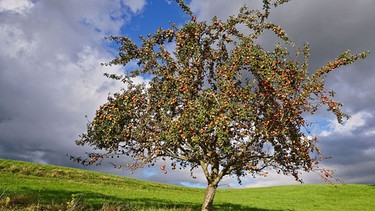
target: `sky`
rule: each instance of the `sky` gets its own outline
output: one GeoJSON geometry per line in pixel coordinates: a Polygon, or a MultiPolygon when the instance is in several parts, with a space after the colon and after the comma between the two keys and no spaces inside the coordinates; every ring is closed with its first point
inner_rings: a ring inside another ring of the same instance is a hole
{"type": "MultiPolygon", "coordinates": [[[[106,67],[99,64],[108,62],[116,56],[117,50],[114,45],[103,38],[110,35],[121,35],[131,37],[136,41],[139,35],[146,35],[155,32],[159,27],[168,28],[170,20],[180,26],[189,19],[173,0],[20,0],[0,0],[0,158],[28,161],[39,163],[74,167],[121,175],[134,178],[178,185],[201,187],[205,186],[205,179],[201,171],[196,172],[197,179],[191,179],[189,170],[172,171],[165,175],[158,167],[140,169],[133,173],[115,169],[105,160],[101,166],[85,167],[72,162],[65,154],[82,155],[91,149],[87,147],[77,147],[74,142],[86,129],[87,118],[92,119],[99,106],[106,102],[108,94],[118,91],[122,85],[103,76],[103,73],[120,73],[124,70],[118,66],[106,67]]],[[[313,134],[318,136],[323,155],[334,157],[321,164],[325,167],[337,170],[335,176],[343,178],[345,183],[355,183],[374,184],[375,177],[375,51],[368,58],[346,67],[336,70],[326,79],[327,89],[335,89],[337,98],[344,103],[343,110],[352,117],[342,125],[338,124],[334,116],[326,112],[320,112],[315,116],[308,118],[315,123],[313,134]]],[[[311,48],[310,67],[312,71],[334,58],[347,49],[351,49],[353,53],[375,50],[375,0],[307,0],[301,1],[293,0],[271,11],[270,20],[280,25],[297,45],[301,46],[308,41],[311,48]]],[[[214,15],[223,20],[236,13],[243,4],[253,7],[259,6],[255,0],[189,0],[189,5],[199,20],[210,20],[214,15]]],[[[236,184],[236,179],[227,177],[222,180],[219,187],[256,187],[297,184],[292,177],[281,176],[271,172],[268,177],[244,177],[242,186],[236,184]]],[[[306,184],[323,183],[317,174],[309,173],[302,176],[306,184]]],[[[136,82],[147,82],[147,78],[137,77],[136,82]]],[[[262,42],[268,45],[265,37],[262,42]]]]}

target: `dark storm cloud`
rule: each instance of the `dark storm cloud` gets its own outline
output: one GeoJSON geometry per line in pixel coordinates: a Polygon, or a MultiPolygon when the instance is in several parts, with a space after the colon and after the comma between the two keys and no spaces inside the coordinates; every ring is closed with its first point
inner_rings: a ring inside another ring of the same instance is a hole
{"type": "MultiPolygon", "coordinates": [[[[75,165],[64,155],[68,153],[80,155],[88,148],[79,148],[73,143],[84,130],[86,123],[85,114],[92,118],[95,109],[106,100],[108,92],[118,89],[119,85],[108,81],[102,74],[106,72],[118,72],[120,68],[105,68],[100,66],[100,62],[106,62],[112,57],[102,44],[104,35],[119,33],[121,27],[128,19],[127,9],[120,6],[120,2],[113,1],[109,2],[73,1],[47,1],[43,0],[35,1],[22,0],[8,4],[0,4],[0,76],[0,157],[69,166],[75,165]]],[[[142,0],[132,6],[130,10],[139,11],[142,0]]]]}
{"type": "MultiPolygon", "coordinates": [[[[292,1],[288,4],[279,8],[278,13],[273,16],[276,22],[285,27],[288,34],[300,45],[304,42],[309,42],[311,47],[310,68],[315,69],[322,66],[329,60],[333,59],[345,50],[350,49],[354,53],[359,53],[363,51],[370,51],[375,49],[375,41],[373,38],[375,35],[374,23],[375,15],[372,11],[375,9],[375,2],[371,1],[322,1],[292,1]]],[[[354,113],[365,110],[372,112],[374,111],[370,104],[375,98],[372,91],[375,87],[374,79],[375,71],[373,67],[374,59],[374,51],[367,59],[356,63],[338,70],[327,78],[328,87],[337,91],[339,98],[343,100],[347,110],[354,113]]]]}
{"type": "Polygon", "coordinates": [[[367,59],[337,70],[326,79],[328,89],[336,90],[338,100],[344,102],[344,111],[353,117],[343,126],[332,123],[333,128],[321,128],[327,130],[334,130],[325,135],[320,134],[320,145],[324,154],[334,157],[322,163],[337,170],[337,176],[344,178],[345,182],[368,183],[375,183],[375,159],[373,155],[375,147],[375,107],[373,103],[375,99],[375,67],[374,51],[375,47],[375,25],[373,21],[374,17],[375,1],[320,1],[308,1],[300,2],[294,1],[280,9],[280,13],[275,15],[275,19],[281,22],[290,36],[299,42],[309,41],[311,48],[310,68],[317,68],[347,49],[351,49],[354,54],[370,50],[372,52],[367,59]]]}
{"type": "MultiPolygon", "coordinates": [[[[121,33],[120,29],[131,21],[129,13],[139,13],[146,4],[142,1],[107,1],[39,0],[35,1],[20,0],[11,5],[0,5],[0,157],[75,167],[83,167],[71,162],[64,154],[81,155],[92,149],[78,147],[73,143],[85,129],[86,122],[85,115],[90,119],[99,105],[105,102],[108,93],[118,91],[120,86],[102,76],[103,72],[120,72],[118,67],[105,68],[100,66],[100,62],[107,62],[114,56],[109,53],[115,51],[103,44],[103,36],[121,33]],[[121,4],[130,6],[124,9],[121,4]]],[[[328,127],[323,127],[319,123],[314,131],[320,138],[320,145],[324,154],[334,156],[324,164],[337,170],[337,174],[347,182],[368,183],[374,182],[375,127],[375,82],[375,52],[365,60],[339,70],[327,78],[327,88],[337,90],[337,96],[345,105],[344,109],[353,118],[343,126],[335,125],[333,116],[321,112],[315,119],[323,118],[330,123],[328,127]]],[[[292,0],[291,2],[277,8],[271,16],[272,21],[281,25],[292,39],[300,46],[309,41],[311,49],[310,69],[314,69],[321,66],[345,50],[352,49],[356,53],[367,50],[375,50],[375,12],[375,1],[369,0],[352,1],[348,0],[292,0]]],[[[165,176],[159,167],[163,162],[158,163],[155,168],[138,170],[132,174],[128,171],[117,170],[107,162],[103,162],[103,166],[86,168],[138,178],[175,184],[204,184],[205,181],[201,171],[196,172],[197,180],[191,179],[189,170],[170,171],[165,176]]],[[[224,19],[230,15],[236,14],[243,3],[248,3],[248,6],[255,6],[253,0],[214,0],[192,0],[191,4],[199,19],[210,19],[214,14],[224,19]]],[[[293,179],[273,174],[266,178],[245,178],[243,183],[251,187],[287,184],[295,184],[293,179]]],[[[306,175],[305,182],[318,182],[317,176],[306,175]]],[[[222,183],[234,186],[236,179],[225,178],[222,183]]],[[[144,81],[139,77],[138,82],[144,81]]]]}
{"type": "MultiPolygon", "coordinates": [[[[334,157],[322,163],[337,170],[337,175],[343,177],[346,182],[371,183],[375,182],[375,127],[375,91],[375,53],[373,52],[366,59],[349,66],[338,69],[326,78],[326,89],[336,91],[336,98],[344,103],[344,111],[353,117],[343,126],[339,126],[333,116],[322,111],[315,117],[310,118],[317,123],[313,131],[319,138],[323,154],[334,157]],[[321,121],[331,121],[330,128],[322,127],[321,121]]],[[[346,0],[313,0],[299,1],[293,0],[271,11],[270,21],[280,25],[297,45],[301,46],[306,42],[310,43],[311,52],[309,67],[312,72],[348,49],[352,50],[352,53],[359,53],[363,51],[375,51],[375,12],[375,1],[363,0],[356,1],[346,0]]],[[[197,1],[193,0],[191,4],[200,19],[209,20],[215,15],[222,19],[226,19],[230,15],[235,14],[242,4],[251,5],[252,1],[241,0],[233,1],[218,1],[214,3],[207,1],[197,1]]],[[[283,181],[289,181],[285,177],[272,177],[267,179],[260,178],[251,186],[279,184],[283,181]],[[279,178],[279,182],[275,181],[279,178]]],[[[305,182],[319,182],[314,175],[305,175],[305,182]]],[[[269,37],[267,36],[261,41],[268,47],[269,37]]]]}
{"type": "MultiPolygon", "coordinates": [[[[109,92],[114,92],[120,90],[120,84],[103,77],[103,73],[108,72],[120,73],[119,67],[101,67],[100,62],[108,62],[114,56],[108,53],[115,51],[103,45],[104,37],[111,34],[119,34],[122,26],[130,20],[129,12],[138,13],[145,5],[145,1],[118,1],[98,1],[94,3],[90,0],[78,1],[54,1],[46,0],[32,1],[24,0],[17,2],[12,6],[0,4],[0,81],[0,157],[4,158],[67,166],[77,167],[143,179],[156,179],[164,174],[159,171],[152,175],[146,172],[155,171],[146,169],[137,171],[132,174],[128,171],[119,171],[106,161],[100,166],[93,166],[85,167],[69,160],[68,154],[76,156],[85,155],[85,152],[90,152],[93,148],[76,146],[74,140],[79,139],[78,135],[84,132],[87,121],[85,115],[92,119],[95,111],[106,99],[109,92]]],[[[143,78],[137,78],[134,82],[142,82],[143,78]]],[[[121,163],[127,162],[130,158],[125,158],[121,163]]],[[[174,180],[169,176],[169,182],[174,180]]]]}

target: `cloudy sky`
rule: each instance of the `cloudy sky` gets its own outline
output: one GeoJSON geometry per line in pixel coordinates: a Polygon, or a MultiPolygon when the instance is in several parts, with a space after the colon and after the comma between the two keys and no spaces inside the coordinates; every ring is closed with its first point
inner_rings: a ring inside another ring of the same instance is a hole
{"type": "MultiPolygon", "coordinates": [[[[119,90],[121,85],[104,77],[103,73],[108,72],[121,73],[121,67],[104,67],[99,64],[108,61],[116,55],[116,49],[103,38],[109,35],[124,35],[137,39],[138,35],[153,33],[159,26],[168,27],[171,20],[181,26],[188,19],[172,0],[30,0],[0,0],[0,157],[4,158],[84,168],[71,162],[65,154],[79,155],[90,149],[76,146],[74,142],[85,129],[86,121],[85,115],[92,118],[97,108],[106,101],[107,94],[119,90]]],[[[353,117],[343,125],[338,125],[333,116],[323,112],[311,118],[316,124],[313,131],[319,137],[323,154],[333,156],[323,165],[337,170],[336,176],[342,177],[346,183],[375,183],[375,103],[375,53],[371,53],[367,59],[336,71],[326,79],[328,89],[335,89],[338,97],[344,104],[344,110],[353,117]]],[[[272,21],[282,26],[293,40],[299,45],[309,41],[311,48],[310,66],[312,70],[321,66],[345,50],[350,49],[355,53],[368,50],[375,50],[375,0],[307,0],[301,1],[293,0],[274,10],[271,16],[272,21]]],[[[197,180],[191,179],[188,171],[175,171],[164,175],[158,168],[137,170],[134,174],[120,170],[115,170],[105,161],[102,166],[85,168],[137,178],[174,184],[195,186],[206,183],[201,172],[196,172],[197,180]]],[[[254,6],[254,0],[190,0],[189,3],[199,20],[208,20],[215,15],[222,19],[235,14],[244,2],[250,7],[254,6]]],[[[266,178],[245,178],[243,187],[254,187],[275,185],[298,184],[291,178],[271,174],[266,178]]],[[[307,173],[304,177],[305,183],[320,183],[319,175],[307,173]]],[[[222,186],[238,187],[234,179],[226,178],[222,181],[222,186]]],[[[138,82],[145,80],[139,77],[138,82]]]]}

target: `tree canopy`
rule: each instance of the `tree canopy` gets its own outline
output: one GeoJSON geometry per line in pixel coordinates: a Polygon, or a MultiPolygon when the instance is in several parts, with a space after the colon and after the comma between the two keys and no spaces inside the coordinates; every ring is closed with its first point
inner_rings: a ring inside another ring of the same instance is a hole
{"type": "MultiPolygon", "coordinates": [[[[340,111],[342,104],[334,100],[334,91],[326,91],[324,77],[333,70],[366,57],[367,53],[353,54],[348,50],[332,61],[314,71],[308,68],[309,47],[306,43],[301,49],[295,45],[280,26],[267,21],[271,7],[283,4],[287,0],[263,0],[263,9],[253,10],[243,6],[237,15],[231,16],[225,22],[215,17],[210,22],[198,21],[189,8],[182,0],[176,0],[184,11],[191,16],[191,20],[181,27],[172,24],[170,29],[159,29],[153,34],[140,38],[143,44],[137,45],[130,37],[112,36],[107,39],[119,44],[119,55],[106,65],[125,65],[136,60],[138,67],[123,75],[105,74],[110,78],[123,81],[124,89],[108,97],[108,101],[97,110],[95,118],[87,126],[87,132],[75,143],[91,146],[100,151],[88,153],[88,159],[74,158],[85,164],[93,164],[104,158],[123,155],[134,157],[134,162],[116,166],[133,170],[146,165],[153,165],[160,159],[171,159],[171,169],[179,168],[202,169],[207,180],[207,190],[202,210],[211,210],[217,186],[224,176],[233,175],[239,179],[247,175],[266,175],[271,168],[281,174],[290,175],[300,182],[300,171],[311,171],[317,168],[321,158],[316,137],[310,134],[308,128],[311,123],[306,120],[305,114],[314,114],[319,108],[324,107],[335,114],[340,123],[349,116],[340,111]],[[272,50],[266,50],[258,40],[267,31],[271,31],[278,37],[278,41],[272,50]],[[134,84],[133,78],[146,75],[151,78],[148,84],[134,84]],[[165,47],[171,42],[175,48],[172,52],[165,47]]],[[[167,173],[168,168],[163,165],[162,170],[167,173]]]]}

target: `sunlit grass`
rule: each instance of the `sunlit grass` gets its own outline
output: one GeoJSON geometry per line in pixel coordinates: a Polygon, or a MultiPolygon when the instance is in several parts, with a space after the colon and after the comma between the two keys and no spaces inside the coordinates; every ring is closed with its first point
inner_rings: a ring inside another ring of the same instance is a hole
{"type": "MultiPolygon", "coordinates": [[[[173,211],[182,210],[199,210],[204,194],[204,189],[182,187],[131,179],[113,175],[75,169],[5,160],[0,160],[0,210],[24,209],[29,210],[65,210],[74,208],[73,210],[169,210],[173,211]]],[[[290,186],[244,189],[219,189],[215,199],[215,210],[350,210],[372,210],[375,206],[375,185],[347,185],[343,186],[321,185],[295,185],[290,186]]]]}

